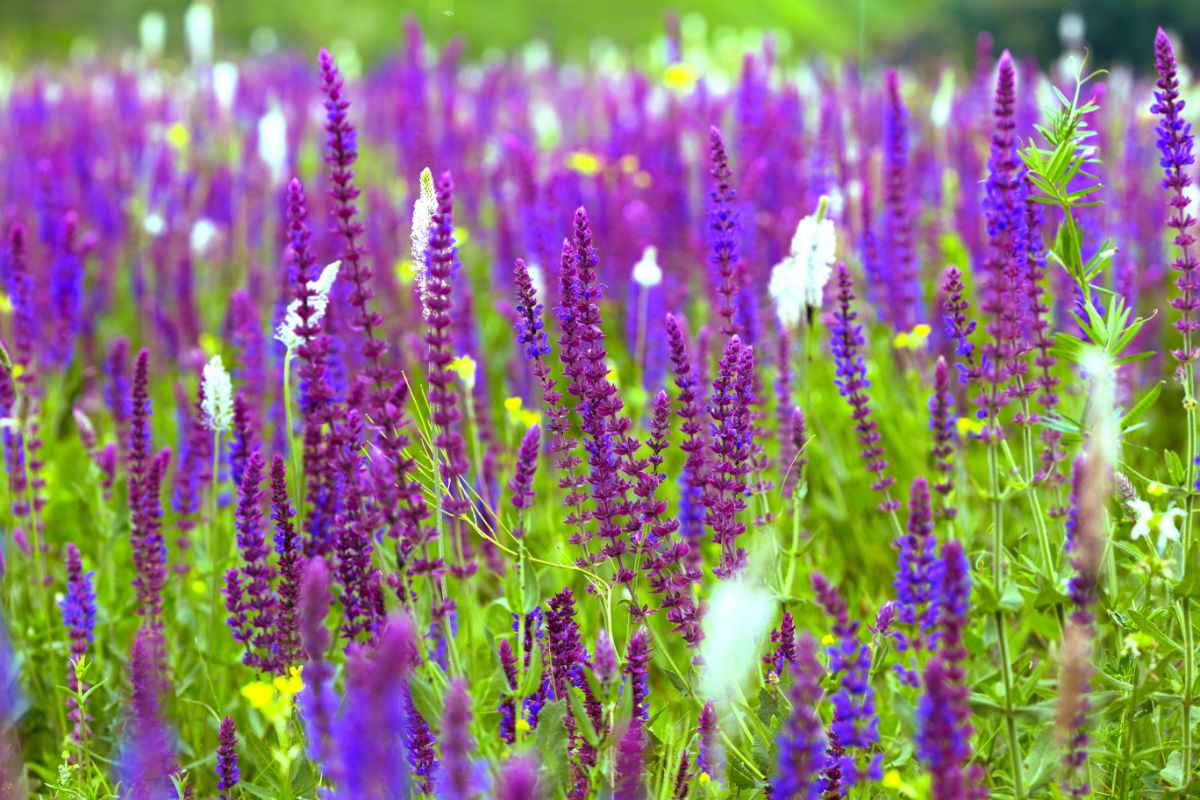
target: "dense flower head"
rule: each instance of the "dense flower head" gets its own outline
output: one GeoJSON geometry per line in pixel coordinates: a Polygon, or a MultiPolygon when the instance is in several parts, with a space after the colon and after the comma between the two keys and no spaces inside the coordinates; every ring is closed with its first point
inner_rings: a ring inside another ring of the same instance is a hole
{"type": "Polygon", "coordinates": [[[216,770],[219,779],[217,785],[222,800],[228,796],[226,793],[238,784],[240,777],[237,754],[237,734],[234,720],[228,716],[224,716],[220,726],[216,770]]]}
{"type": "Polygon", "coordinates": [[[817,643],[806,634],[797,643],[796,656],[792,664],[795,673],[789,695],[792,709],[779,742],[778,760],[772,787],[776,797],[815,800],[826,790],[822,774],[826,766],[827,742],[823,724],[817,706],[822,697],[821,682],[823,671],[817,660],[817,643]]]}
{"type": "Polygon", "coordinates": [[[732,184],[733,177],[723,135],[715,126],[709,130],[710,173],[711,177],[709,220],[708,224],[711,253],[710,259],[715,273],[716,291],[720,298],[718,312],[722,318],[722,333],[729,336],[739,332],[735,320],[735,299],[740,290],[739,255],[740,215],[735,203],[737,193],[732,184]]]}
{"type": "Polygon", "coordinates": [[[1183,346],[1172,351],[1175,359],[1190,364],[1200,357],[1200,345],[1194,342],[1192,334],[1200,327],[1200,320],[1193,318],[1200,305],[1200,277],[1196,274],[1199,263],[1191,251],[1196,239],[1190,230],[1197,222],[1188,209],[1192,201],[1188,190],[1193,181],[1190,168],[1194,163],[1194,139],[1190,124],[1181,116],[1186,104],[1180,97],[1177,64],[1171,41],[1160,27],[1155,38],[1155,62],[1158,75],[1151,113],[1161,117],[1156,127],[1157,143],[1161,155],[1160,164],[1164,172],[1162,186],[1170,192],[1169,206],[1171,210],[1167,225],[1174,233],[1173,242],[1180,252],[1171,266],[1181,274],[1174,283],[1180,294],[1170,302],[1180,313],[1180,317],[1174,324],[1183,336],[1183,346]]]}
{"type": "Polygon", "coordinates": [[[890,488],[895,481],[888,473],[888,464],[877,422],[873,416],[866,390],[870,387],[863,350],[865,343],[861,324],[857,320],[858,313],[851,305],[855,299],[852,278],[845,264],[839,261],[835,273],[838,306],[831,331],[833,339],[831,345],[836,364],[835,386],[851,407],[851,414],[862,450],[861,455],[867,470],[874,478],[871,487],[883,496],[878,509],[889,512],[899,507],[899,502],[891,497],[890,488]]]}
{"type": "MultiPolygon", "coordinates": [[[[898,602],[897,619],[904,629],[896,631],[894,638],[899,651],[933,649],[932,635],[937,622],[937,609],[935,605],[936,559],[931,500],[926,481],[921,477],[913,481],[908,509],[909,513],[906,532],[895,544],[899,552],[896,575],[893,584],[898,602]]],[[[901,678],[910,685],[917,685],[916,672],[898,664],[901,678]]]]}

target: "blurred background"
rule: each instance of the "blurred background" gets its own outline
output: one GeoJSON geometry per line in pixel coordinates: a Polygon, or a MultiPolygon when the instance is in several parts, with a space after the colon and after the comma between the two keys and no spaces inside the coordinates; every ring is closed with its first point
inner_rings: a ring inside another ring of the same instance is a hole
{"type": "MultiPolygon", "coordinates": [[[[398,45],[404,15],[414,14],[434,44],[462,35],[469,53],[483,56],[490,50],[508,50],[539,38],[560,55],[579,56],[604,37],[622,48],[644,45],[662,34],[664,19],[673,13],[686,20],[704,19],[705,34],[716,36],[723,30],[779,29],[792,53],[816,51],[872,61],[919,63],[926,61],[971,63],[976,34],[989,31],[998,45],[1048,64],[1062,51],[1062,37],[1080,36],[1102,66],[1123,63],[1148,68],[1153,32],[1159,24],[1173,32],[1177,50],[1194,51],[1200,48],[1200,0],[839,0],[679,0],[670,3],[651,0],[417,0],[402,3],[395,0],[270,0],[208,0],[215,10],[217,55],[233,57],[248,51],[266,52],[281,47],[311,51],[339,40],[351,42],[366,64],[398,45]]],[[[167,23],[166,53],[184,53],[183,19],[189,0],[0,0],[0,41],[9,59],[25,61],[84,55],[138,42],[139,23],[147,13],[158,12],[167,23]]]]}

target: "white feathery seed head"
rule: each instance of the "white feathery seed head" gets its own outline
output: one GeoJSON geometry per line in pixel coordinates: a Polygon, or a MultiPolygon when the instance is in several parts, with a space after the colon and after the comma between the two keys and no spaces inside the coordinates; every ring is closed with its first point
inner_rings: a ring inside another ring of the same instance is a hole
{"type": "Polygon", "coordinates": [[[828,201],[823,197],[817,213],[803,218],[798,225],[792,241],[790,254],[773,268],[768,290],[775,304],[776,312],[782,324],[787,327],[794,327],[799,324],[807,309],[819,309],[822,304],[823,290],[830,277],[836,256],[836,232],[833,222],[824,214],[828,201]]]}
{"type": "Polygon", "coordinates": [[[418,197],[414,203],[411,230],[411,254],[416,273],[416,280],[422,304],[423,316],[428,318],[428,310],[425,302],[427,294],[427,258],[433,220],[437,207],[436,193],[431,170],[427,167],[420,173],[418,197]]]}
{"type": "MultiPolygon", "coordinates": [[[[340,267],[340,261],[335,261],[325,267],[317,278],[308,282],[309,289],[317,293],[308,300],[309,305],[315,312],[310,317],[310,324],[317,324],[322,319],[328,304],[330,294],[340,267]]],[[[284,344],[289,356],[301,343],[301,338],[295,331],[303,322],[299,316],[300,300],[293,300],[287,308],[284,319],[276,329],[275,338],[284,344]]]]}
{"type": "Polygon", "coordinates": [[[657,261],[657,249],[653,246],[646,246],[640,259],[634,266],[632,272],[632,277],[634,281],[643,287],[648,288],[659,285],[663,278],[663,272],[657,261]]]}
{"type": "Polygon", "coordinates": [[[214,355],[203,368],[202,379],[203,398],[201,404],[204,425],[209,430],[218,433],[228,430],[232,424],[232,410],[233,396],[230,376],[224,366],[220,355],[214,355]]]}
{"type": "Polygon", "coordinates": [[[700,646],[701,659],[704,665],[699,688],[704,699],[718,702],[728,700],[736,688],[752,675],[759,660],[761,648],[773,620],[775,603],[768,589],[748,570],[733,579],[719,582],[711,594],[708,611],[703,620],[704,638],[700,646]]]}

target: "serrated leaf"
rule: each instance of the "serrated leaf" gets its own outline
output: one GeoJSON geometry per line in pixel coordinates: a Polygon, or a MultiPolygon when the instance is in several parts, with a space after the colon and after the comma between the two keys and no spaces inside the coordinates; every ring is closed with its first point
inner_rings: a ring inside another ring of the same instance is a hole
{"type": "Polygon", "coordinates": [[[1173,450],[1164,450],[1164,460],[1169,474],[1174,483],[1182,485],[1186,478],[1186,474],[1182,464],[1177,454],[1173,450]]]}
{"type": "Polygon", "coordinates": [[[1151,620],[1139,611],[1130,608],[1128,615],[1141,631],[1149,636],[1162,646],[1175,653],[1182,653],[1182,648],[1151,620]]]}

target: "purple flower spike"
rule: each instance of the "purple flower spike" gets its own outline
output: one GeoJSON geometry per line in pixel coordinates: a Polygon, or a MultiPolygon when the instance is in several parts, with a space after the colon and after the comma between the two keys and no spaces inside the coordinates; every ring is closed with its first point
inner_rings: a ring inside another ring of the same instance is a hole
{"type": "Polygon", "coordinates": [[[715,126],[709,130],[710,170],[712,181],[710,193],[709,229],[711,252],[711,261],[718,283],[716,289],[720,299],[718,312],[722,319],[721,332],[727,336],[732,336],[740,332],[733,318],[736,312],[735,299],[740,292],[738,241],[740,233],[740,220],[735,204],[736,192],[732,185],[732,173],[722,134],[715,126]]]}
{"type": "Polygon", "coordinates": [[[625,670],[628,677],[632,693],[633,719],[644,722],[649,719],[648,694],[648,684],[650,653],[649,635],[640,627],[630,639],[627,649],[625,670]]]}
{"type": "MultiPolygon", "coordinates": [[[[537,460],[541,442],[541,427],[535,424],[529,428],[523,438],[519,449],[513,476],[509,483],[509,489],[513,493],[512,505],[520,511],[531,508],[534,497],[533,484],[537,468],[537,460]]],[[[519,538],[524,536],[524,529],[522,525],[513,533],[519,538]]]]}
{"type": "Polygon", "coordinates": [[[862,765],[854,750],[868,756],[879,741],[878,720],[875,709],[874,693],[869,680],[871,661],[870,648],[859,637],[859,623],[849,619],[845,602],[838,591],[821,574],[812,574],[812,583],[818,602],[833,621],[832,627],[835,643],[827,648],[830,673],[838,679],[838,689],[831,698],[834,708],[833,718],[829,728],[831,759],[825,774],[830,785],[836,782],[849,788],[865,780],[879,780],[882,754],[873,755],[866,766],[862,765]]]}
{"type": "Polygon", "coordinates": [[[1193,149],[1194,141],[1190,125],[1181,115],[1186,103],[1180,98],[1177,64],[1171,41],[1160,27],[1155,38],[1155,59],[1158,78],[1156,82],[1155,101],[1149,110],[1160,117],[1156,130],[1164,175],[1162,185],[1170,194],[1171,215],[1167,224],[1174,233],[1173,242],[1180,252],[1171,267],[1180,273],[1175,283],[1179,293],[1170,303],[1181,314],[1174,324],[1182,336],[1183,346],[1172,351],[1172,355],[1183,364],[1190,365],[1200,357],[1200,346],[1195,341],[1193,334],[1200,326],[1194,314],[1200,307],[1200,276],[1196,273],[1200,264],[1193,255],[1192,246],[1197,240],[1190,230],[1197,222],[1187,209],[1192,202],[1187,191],[1193,181],[1190,168],[1194,163],[1193,149]]]}
{"type": "Polygon", "coordinates": [[[940,650],[926,666],[923,675],[924,691],[918,709],[917,755],[928,765],[932,776],[934,797],[940,800],[967,800],[987,796],[982,786],[983,771],[979,764],[968,766],[972,753],[969,741],[972,731],[965,673],[966,652],[962,637],[966,625],[970,590],[969,566],[960,542],[951,539],[943,545],[941,552],[941,578],[938,602],[940,638],[940,650]]]}
{"type": "Polygon", "coordinates": [[[219,790],[221,800],[226,800],[228,791],[232,789],[238,784],[240,777],[237,752],[237,734],[234,721],[231,717],[225,716],[221,724],[219,734],[219,745],[216,756],[217,760],[216,770],[218,777],[217,789],[219,790]]]}
{"type": "Polygon", "coordinates": [[[940,478],[932,487],[942,498],[938,516],[943,519],[954,519],[958,510],[946,504],[945,497],[954,489],[954,461],[957,437],[955,409],[948,367],[944,358],[939,356],[934,369],[934,389],[928,403],[929,426],[932,436],[931,452],[934,470],[940,478]]]}
{"type": "Polygon", "coordinates": [[[681,420],[680,429],[684,439],[679,447],[687,454],[684,465],[681,505],[681,535],[690,547],[685,563],[688,568],[698,568],[702,560],[701,548],[703,536],[702,496],[707,485],[705,472],[706,450],[701,392],[697,384],[689,354],[689,346],[680,323],[673,315],[668,314],[666,318],[670,357],[675,384],[678,389],[676,400],[677,414],[681,420]]]}
{"type": "Polygon", "coordinates": [[[619,741],[615,773],[614,800],[645,800],[647,795],[644,776],[645,766],[645,735],[642,725],[635,717],[619,741]]]}
{"type": "MultiPolygon", "coordinates": [[[[79,551],[73,543],[67,543],[65,557],[67,572],[66,591],[60,605],[64,625],[67,629],[70,640],[70,659],[67,675],[67,686],[73,692],[86,693],[88,686],[80,682],[76,673],[76,662],[88,653],[96,622],[96,597],[93,585],[93,572],[84,572],[79,551]]],[[[73,696],[68,698],[68,719],[73,723],[72,738],[79,743],[87,736],[90,717],[73,696]]]]}
{"type": "Polygon", "coordinates": [[[538,775],[538,764],[532,757],[522,756],[510,759],[504,763],[496,788],[496,800],[541,800],[545,797],[538,775]]]}
{"type": "MultiPolygon", "coordinates": [[[[895,631],[894,638],[898,652],[933,650],[932,636],[937,620],[937,610],[933,603],[935,584],[934,572],[936,559],[931,500],[926,481],[918,476],[912,483],[906,534],[894,543],[899,552],[898,565],[893,584],[898,602],[897,617],[902,629],[895,631]]],[[[897,670],[903,682],[914,687],[918,685],[917,672],[897,664],[897,670]]]]}
{"type": "Polygon", "coordinates": [[[707,774],[711,778],[720,779],[722,772],[721,757],[718,741],[719,734],[717,717],[714,705],[710,701],[702,708],[697,727],[697,746],[696,769],[702,774],[707,774]]]}
{"type": "Polygon", "coordinates": [[[824,771],[827,759],[827,742],[821,718],[816,707],[822,696],[820,683],[824,672],[816,659],[817,643],[807,635],[799,640],[794,661],[795,678],[789,693],[792,712],[779,738],[777,773],[772,785],[775,797],[815,800],[825,791],[824,771]]]}
{"type": "Polygon", "coordinates": [[[444,699],[445,709],[442,722],[441,736],[443,757],[438,777],[436,794],[439,800],[471,800],[478,792],[480,782],[478,772],[471,759],[472,744],[469,728],[472,716],[470,699],[464,682],[460,679],[454,679],[444,699]]]}
{"type": "Polygon", "coordinates": [[[255,451],[248,460],[236,510],[237,542],[243,561],[238,582],[245,593],[239,604],[231,610],[230,626],[234,628],[234,639],[244,645],[243,663],[263,671],[274,670],[275,619],[277,598],[274,588],[275,570],[269,559],[270,549],[266,542],[262,526],[261,491],[264,463],[262,457],[255,451]]]}
{"type": "Polygon", "coordinates": [[[276,453],[271,462],[272,519],[274,524],[274,543],[280,577],[277,594],[278,601],[273,644],[275,670],[280,674],[285,673],[288,667],[300,660],[301,654],[299,631],[299,602],[304,570],[304,562],[293,521],[294,513],[289,499],[284,458],[276,453]]]}
{"type": "Polygon", "coordinates": [[[715,459],[707,474],[707,489],[702,499],[706,509],[705,521],[713,531],[713,540],[721,549],[720,563],[712,572],[722,580],[732,577],[746,565],[746,551],[737,545],[737,540],[746,531],[746,525],[739,517],[746,510],[747,478],[751,471],[754,360],[753,349],[743,345],[739,337],[735,335],[729,340],[719,364],[717,377],[712,384],[713,398],[709,406],[712,431],[711,450],[715,459]]]}
{"type": "Polygon", "coordinates": [[[336,703],[331,684],[334,672],[333,666],[325,660],[332,639],[325,623],[332,603],[329,572],[323,558],[317,557],[309,560],[305,573],[300,596],[300,628],[302,648],[307,661],[302,674],[305,687],[298,699],[307,734],[306,739],[311,757],[320,764],[326,760],[332,730],[332,716],[336,703]]]}
{"type": "Polygon", "coordinates": [[[161,640],[157,631],[147,627],[139,628],[134,643],[129,666],[131,690],[127,739],[124,745],[119,770],[129,798],[133,800],[147,800],[175,796],[172,779],[178,772],[178,763],[171,745],[170,733],[162,717],[160,699],[165,686],[160,654],[161,640]]]}
{"type": "Polygon", "coordinates": [[[872,417],[867,390],[871,384],[866,375],[866,363],[862,352],[865,342],[861,324],[856,322],[857,316],[851,305],[855,298],[851,275],[844,263],[838,262],[836,269],[836,277],[838,306],[832,329],[833,339],[831,347],[836,361],[836,386],[853,411],[851,415],[862,450],[861,456],[869,473],[875,477],[870,487],[880,493],[883,499],[878,506],[879,510],[889,512],[899,508],[900,502],[891,497],[890,488],[895,480],[887,473],[888,463],[876,422],[872,417]]]}
{"type": "Polygon", "coordinates": [[[910,189],[909,168],[908,113],[900,94],[899,78],[895,70],[888,70],[885,78],[888,99],[884,167],[885,186],[884,199],[886,231],[884,244],[891,264],[890,281],[891,285],[890,302],[893,324],[897,330],[908,331],[924,317],[920,302],[920,284],[913,249],[912,193],[910,189]]]}

